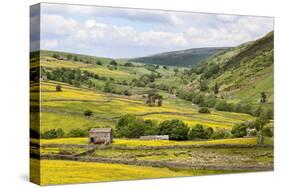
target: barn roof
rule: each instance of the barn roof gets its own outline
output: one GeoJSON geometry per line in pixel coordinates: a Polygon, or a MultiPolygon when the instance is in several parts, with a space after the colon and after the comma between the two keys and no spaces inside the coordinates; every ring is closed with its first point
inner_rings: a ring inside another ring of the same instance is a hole
{"type": "Polygon", "coordinates": [[[112,130],[112,128],[92,128],[92,130],[91,128],[89,132],[111,132],[112,130]]]}

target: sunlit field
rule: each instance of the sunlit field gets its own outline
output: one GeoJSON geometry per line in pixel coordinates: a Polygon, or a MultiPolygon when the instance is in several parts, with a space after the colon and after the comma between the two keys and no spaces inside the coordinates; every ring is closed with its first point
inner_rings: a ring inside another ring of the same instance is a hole
{"type": "MultiPolygon", "coordinates": [[[[228,171],[223,171],[201,170],[174,170],[166,168],[144,167],[130,165],[114,164],[101,163],[87,162],[67,161],[51,160],[40,160],[41,170],[41,178],[35,175],[30,178],[36,182],[40,182],[40,185],[59,184],[64,184],[79,183],[111,181],[130,180],[143,179],[160,178],[175,177],[214,174],[231,173],[228,171]]],[[[31,167],[38,165],[38,161],[35,159],[31,159],[31,167]]]]}
{"type": "Polygon", "coordinates": [[[87,89],[79,89],[69,85],[51,81],[52,82],[42,82],[41,89],[41,103],[43,112],[41,115],[42,131],[54,128],[61,128],[67,131],[74,128],[103,127],[114,127],[114,119],[124,114],[134,114],[147,119],[155,120],[159,122],[172,119],[179,119],[185,122],[188,126],[192,127],[197,124],[201,124],[207,127],[231,129],[233,125],[254,120],[252,116],[245,114],[229,112],[224,112],[212,110],[211,114],[204,114],[198,113],[198,109],[190,104],[180,99],[173,100],[169,98],[164,100],[163,106],[159,107],[148,107],[143,100],[132,97],[128,97],[113,95],[109,95],[98,91],[87,89]],[[83,113],[86,109],[93,111],[93,118],[88,118],[83,115],[83,113]],[[62,87],[62,92],[56,92],[54,87],[59,83],[62,87]]]}
{"type": "MultiPolygon", "coordinates": [[[[249,145],[256,145],[257,143],[257,138],[253,137],[254,138],[241,138],[221,139],[217,140],[197,141],[181,141],[159,140],[145,140],[123,139],[114,139],[113,143],[111,144],[118,146],[163,146],[184,145],[214,145],[218,144],[237,145],[244,145],[242,144],[249,145]]],[[[88,138],[58,138],[56,139],[40,139],[40,144],[88,144],[88,138]]],[[[269,144],[272,145],[273,143],[273,139],[271,138],[266,138],[265,140],[265,144],[269,144]]]]}

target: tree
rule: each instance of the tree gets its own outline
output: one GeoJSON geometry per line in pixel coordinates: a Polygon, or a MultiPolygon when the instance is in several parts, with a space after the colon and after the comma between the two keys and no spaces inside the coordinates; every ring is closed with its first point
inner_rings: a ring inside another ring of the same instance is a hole
{"type": "Polygon", "coordinates": [[[144,135],[155,135],[159,134],[159,129],[158,125],[156,121],[153,121],[149,119],[147,120],[145,120],[144,123],[144,135]]]}
{"type": "Polygon", "coordinates": [[[62,131],[64,130],[60,128],[56,130],[56,134],[58,138],[63,138],[65,135],[64,131],[62,131]]]}
{"type": "Polygon", "coordinates": [[[211,138],[214,139],[220,139],[229,138],[231,136],[229,131],[228,131],[225,129],[218,129],[212,134],[211,138]]]}
{"type": "Polygon", "coordinates": [[[192,103],[197,104],[204,103],[204,96],[200,94],[195,94],[197,95],[193,94],[192,97],[193,95],[192,103]]]}
{"type": "Polygon", "coordinates": [[[111,93],[113,90],[113,86],[108,80],[105,84],[104,89],[103,88],[104,92],[111,93]]]}
{"type": "Polygon", "coordinates": [[[130,62],[126,62],[124,65],[124,66],[129,67],[133,67],[134,65],[130,62]]]}
{"type": "Polygon", "coordinates": [[[261,103],[265,103],[267,100],[267,96],[265,92],[261,92],[260,96],[261,95],[260,101],[261,103]]]}
{"type": "Polygon", "coordinates": [[[221,102],[216,103],[215,108],[216,110],[225,111],[229,111],[229,112],[233,110],[233,106],[230,104],[224,101],[219,101],[221,102]]]}
{"type": "Polygon", "coordinates": [[[58,59],[59,57],[59,55],[57,54],[53,54],[53,58],[54,58],[58,59]]]}
{"type": "Polygon", "coordinates": [[[206,68],[203,72],[201,76],[202,79],[207,79],[218,73],[220,69],[219,65],[215,64],[213,65],[211,65],[206,68]]]}
{"type": "Polygon", "coordinates": [[[273,137],[273,133],[272,129],[274,128],[268,126],[263,129],[264,136],[271,137],[273,137]]]}
{"type": "Polygon", "coordinates": [[[179,73],[179,69],[178,68],[174,68],[173,71],[174,71],[174,75],[177,75],[179,73]]]}
{"type": "Polygon", "coordinates": [[[41,137],[47,139],[53,138],[57,138],[57,133],[55,129],[50,129],[52,130],[45,131],[42,135],[41,137]]]}
{"type": "Polygon", "coordinates": [[[87,136],[88,132],[87,130],[83,130],[79,128],[74,128],[76,129],[71,129],[69,133],[66,135],[69,137],[83,137],[87,136]]]}
{"type": "Polygon", "coordinates": [[[214,94],[218,94],[219,92],[219,87],[216,81],[214,88],[213,87],[214,93],[214,94]]]}
{"type": "Polygon", "coordinates": [[[205,129],[206,138],[209,139],[210,139],[214,132],[213,128],[211,127],[209,127],[205,129]]]}
{"type": "Polygon", "coordinates": [[[211,108],[213,108],[216,104],[216,98],[212,96],[207,96],[209,97],[205,97],[204,102],[206,106],[206,107],[211,108]]]}
{"type": "Polygon", "coordinates": [[[256,108],[253,113],[254,116],[258,117],[265,113],[263,108],[260,106],[256,108]]]}
{"type": "Polygon", "coordinates": [[[206,81],[201,80],[200,83],[200,91],[207,91],[208,90],[208,86],[206,81]]]}
{"type": "Polygon", "coordinates": [[[109,65],[106,67],[110,70],[116,70],[117,68],[118,67],[113,65],[109,65]]]}
{"type": "Polygon", "coordinates": [[[98,60],[96,63],[98,65],[102,65],[103,63],[102,62],[98,60]]]}
{"type": "Polygon", "coordinates": [[[201,113],[210,113],[210,111],[207,107],[203,107],[199,109],[198,112],[201,113]]]}
{"type": "Polygon", "coordinates": [[[231,111],[233,111],[242,113],[246,113],[252,115],[253,115],[257,112],[253,109],[253,105],[247,102],[240,102],[236,104],[229,104],[231,108],[230,107],[231,111]]]}
{"type": "Polygon", "coordinates": [[[72,60],[73,58],[72,54],[68,54],[67,56],[67,60],[72,60]]]}
{"type": "Polygon", "coordinates": [[[123,94],[127,96],[131,96],[132,95],[130,91],[126,89],[123,91],[123,94]]]}
{"type": "Polygon", "coordinates": [[[118,65],[116,61],[114,60],[113,59],[110,63],[110,65],[115,66],[117,66],[118,65]]]}
{"type": "Polygon", "coordinates": [[[273,109],[268,109],[265,113],[267,118],[269,119],[273,119],[274,117],[274,113],[273,109]]]}
{"type": "Polygon", "coordinates": [[[147,99],[146,104],[149,106],[153,106],[157,105],[158,107],[162,106],[163,101],[163,97],[160,95],[154,92],[150,92],[147,96],[147,99]]]}
{"type": "Polygon", "coordinates": [[[169,139],[172,140],[187,140],[188,138],[189,127],[182,121],[180,120],[175,119],[171,120],[167,120],[160,123],[159,128],[159,134],[162,135],[169,135],[169,139]]]}
{"type": "Polygon", "coordinates": [[[235,137],[243,137],[247,135],[247,130],[248,126],[246,124],[242,123],[243,124],[238,124],[233,126],[231,132],[235,137]]]}
{"type": "Polygon", "coordinates": [[[62,86],[61,85],[57,85],[56,87],[56,91],[59,92],[63,91],[62,90],[62,86]]]}
{"type": "Polygon", "coordinates": [[[262,117],[257,118],[255,122],[253,123],[252,127],[254,127],[258,133],[259,137],[258,143],[260,144],[264,144],[264,136],[265,130],[264,128],[265,126],[269,121],[265,115],[260,116],[262,117]]]}
{"type": "Polygon", "coordinates": [[[84,110],[84,115],[88,117],[92,116],[93,112],[90,110],[86,110],[85,112],[84,110]]]}
{"type": "Polygon", "coordinates": [[[157,106],[160,107],[162,106],[163,101],[163,97],[159,95],[157,101],[157,106]]]}
{"type": "Polygon", "coordinates": [[[155,104],[156,98],[156,94],[152,93],[151,93],[147,95],[147,99],[146,104],[149,106],[154,106],[155,104]]]}
{"type": "Polygon", "coordinates": [[[205,129],[203,125],[199,124],[198,124],[194,126],[189,133],[188,137],[193,140],[200,139],[209,139],[213,133],[213,129],[211,128],[209,128],[205,129]]]}
{"type": "Polygon", "coordinates": [[[144,120],[141,118],[137,118],[136,116],[127,114],[128,115],[123,116],[118,120],[115,131],[117,137],[135,138],[139,138],[139,137],[144,135],[146,126],[144,120]]]}
{"type": "Polygon", "coordinates": [[[127,81],[125,80],[123,80],[120,84],[124,85],[128,85],[127,81]]]}
{"type": "MultiPolygon", "coordinates": [[[[176,94],[178,88],[175,86],[170,86],[169,88],[169,85],[161,84],[162,86],[165,85],[164,87],[168,88],[169,93],[174,94],[176,94]]],[[[164,88],[164,90],[165,90],[165,89],[164,88]]]]}

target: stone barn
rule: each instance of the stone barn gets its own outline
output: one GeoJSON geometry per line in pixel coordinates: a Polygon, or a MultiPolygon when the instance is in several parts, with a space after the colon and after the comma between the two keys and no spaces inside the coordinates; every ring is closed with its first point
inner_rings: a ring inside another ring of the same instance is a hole
{"type": "Polygon", "coordinates": [[[108,144],[112,142],[113,138],[113,132],[112,128],[92,128],[89,132],[89,143],[100,144],[108,144]]]}
{"type": "Polygon", "coordinates": [[[169,135],[150,135],[146,136],[142,136],[141,135],[140,140],[169,140],[169,135]]]}

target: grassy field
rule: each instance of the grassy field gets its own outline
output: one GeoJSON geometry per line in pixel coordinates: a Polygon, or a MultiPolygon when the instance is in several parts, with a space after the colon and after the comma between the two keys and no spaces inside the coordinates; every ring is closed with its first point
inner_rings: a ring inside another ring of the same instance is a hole
{"type": "Polygon", "coordinates": [[[73,155],[81,153],[86,151],[86,149],[82,148],[70,148],[54,147],[43,147],[45,148],[40,148],[40,153],[41,155],[48,154],[56,154],[73,155]]]}
{"type": "MultiPolygon", "coordinates": [[[[200,141],[177,141],[153,140],[149,141],[141,140],[115,140],[113,144],[114,145],[134,146],[157,146],[176,145],[214,145],[218,144],[237,145],[244,145],[242,144],[249,145],[253,145],[257,144],[257,138],[234,138],[232,139],[222,139],[218,140],[200,141]]],[[[272,144],[272,139],[266,139],[266,143],[268,144],[272,144]]]]}
{"type": "MultiPolygon", "coordinates": [[[[176,171],[166,168],[144,167],[128,165],[86,162],[67,161],[51,160],[40,160],[41,169],[40,167],[41,177],[38,176],[38,174],[30,177],[32,181],[38,182],[41,185],[59,184],[63,184],[95,182],[109,181],[132,180],[141,179],[162,178],[173,177],[215,174],[229,173],[229,171],[222,171],[200,170],[178,170],[176,171]]],[[[31,159],[31,170],[37,167],[38,163],[37,159],[31,159]]]]}
{"type": "MultiPolygon", "coordinates": [[[[113,145],[126,146],[164,146],[183,145],[203,145],[222,144],[226,144],[233,145],[238,144],[240,145],[247,144],[245,145],[252,144],[254,145],[257,144],[257,138],[253,137],[254,138],[240,138],[222,139],[218,140],[198,141],[179,141],[159,140],[136,140],[114,139],[113,145]]],[[[40,139],[40,144],[88,144],[88,138],[58,138],[56,139],[40,139]]],[[[271,138],[266,138],[265,141],[266,144],[273,144],[273,139],[271,138]]],[[[37,140],[33,140],[34,143],[37,140]]]]}
{"type": "Polygon", "coordinates": [[[67,113],[63,114],[64,113],[48,112],[43,112],[39,115],[41,115],[41,131],[43,132],[51,129],[55,129],[62,128],[66,132],[68,132],[72,129],[78,128],[85,129],[93,128],[94,127],[98,128],[108,127],[112,127],[115,125],[113,121],[96,118],[95,117],[87,118],[82,115],[71,114],[67,113]]]}
{"type": "Polygon", "coordinates": [[[136,96],[127,97],[103,93],[99,91],[82,88],[76,88],[72,86],[58,82],[48,81],[49,82],[43,81],[41,87],[41,103],[43,112],[41,115],[42,132],[53,128],[61,128],[66,131],[75,128],[104,127],[114,127],[114,120],[115,118],[125,114],[133,114],[141,116],[145,119],[151,119],[160,122],[165,120],[176,119],[182,120],[191,127],[197,124],[202,124],[209,127],[216,128],[222,128],[231,129],[233,125],[247,121],[251,121],[255,118],[246,114],[228,112],[224,112],[212,110],[212,114],[204,114],[198,113],[198,107],[192,105],[191,103],[178,98],[173,99],[166,97],[162,106],[160,107],[150,107],[146,105],[144,100],[136,96]],[[89,110],[93,111],[93,118],[88,118],[83,115],[84,110],[89,110]],[[62,92],[55,92],[55,86],[58,84],[62,85],[62,92]]]}
{"type": "Polygon", "coordinates": [[[252,147],[254,148],[194,148],[178,149],[180,148],[152,150],[154,149],[146,150],[137,149],[135,150],[113,149],[97,150],[90,156],[97,157],[118,159],[122,159],[129,160],[131,159],[143,161],[153,161],[174,162],[178,162],[188,164],[194,164],[198,165],[198,167],[206,165],[216,165],[221,167],[228,166],[230,170],[232,166],[243,166],[245,167],[253,165],[254,166],[258,164],[261,165],[269,165],[273,163],[273,152],[272,148],[258,148],[252,147]]]}

